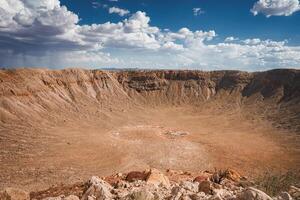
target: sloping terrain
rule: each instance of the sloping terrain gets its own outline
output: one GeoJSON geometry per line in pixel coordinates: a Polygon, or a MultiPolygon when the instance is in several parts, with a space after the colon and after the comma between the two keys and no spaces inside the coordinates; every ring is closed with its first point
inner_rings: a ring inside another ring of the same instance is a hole
{"type": "Polygon", "coordinates": [[[109,71],[76,69],[56,70],[34,69],[0,70],[0,187],[15,186],[32,189],[40,189],[59,182],[67,183],[85,179],[93,175],[107,175],[113,173],[154,167],[161,169],[169,168],[194,171],[217,168],[234,168],[250,176],[265,170],[297,170],[300,166],[300,70],[279,70],[251,73],[236,71],[216,71],[210,72],[192,71],[109,71]]]}

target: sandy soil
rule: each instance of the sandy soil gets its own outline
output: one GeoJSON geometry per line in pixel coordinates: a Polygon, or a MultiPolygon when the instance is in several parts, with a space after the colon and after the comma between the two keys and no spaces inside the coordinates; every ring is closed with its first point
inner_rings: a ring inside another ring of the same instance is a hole
{"type": "Polygon", "coordinates": [[[45,189],[53,184],[64,183],[72,183],[86,179],[93,175],[107,175],[117,172],[125,172],[152,167],[163,169],[169,168],[196,172],[202,170],[229,167],[249,176],[253,176],[265,170],[292,170],[300,167],[300,144],[299,135],[275,128],[267,122],[258,118],[250,118],[235,109],[222,110],[212,109],[208,106],[196,107],[180,106],[143,107],[139,106],[132,109],[112,110],[83,118],[78,116],[70,116],[57,124],[39,129],[35,127],[14,125],[13,129],[7,126],[0,130],[0,141],[2,146],[0,156],[0,188],[9,186],[18,187],[30,190],[45,189]]]}

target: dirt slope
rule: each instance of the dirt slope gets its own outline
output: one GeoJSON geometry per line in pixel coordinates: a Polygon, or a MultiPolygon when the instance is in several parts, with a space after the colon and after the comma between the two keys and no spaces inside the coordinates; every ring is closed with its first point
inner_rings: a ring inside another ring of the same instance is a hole
{"type": "Polygon", "coordinates": [[[114,172],[153,167],[164,169],[168,168],[183,169],[194,171],[210,168],[233,167],[250,175],[267,169],[284,170],[296,169],[300,167],[299,149],[300,121],[300,70],[275,70],[264,72],[251,73],[236,71],[216,71],[212,72],[192,71],[109,71],[75,69],[57,70],[33,69],[0,70],[0,162],[0,187],[9,186],[18,186],[32,188],[42,188],[58,182],[72,182],[97,174],[102,175],[114,172]]]}

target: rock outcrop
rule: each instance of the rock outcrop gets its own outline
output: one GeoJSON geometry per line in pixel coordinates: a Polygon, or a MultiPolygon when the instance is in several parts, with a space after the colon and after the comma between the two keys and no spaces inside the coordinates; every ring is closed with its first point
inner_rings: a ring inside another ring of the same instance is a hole
{"type": "MultiPolygon", "coordinates": [[[[71,194],[67,196],[50,197],[42,198],[43,194],[51,195],[48,190],[36,193],[31,193],[31,199],[58,200],[76,200],[80,198],[82,200],[108,200],[112,199],[127,200],[158,200],[162,199],[177,200],[273,200],[287,200],[298,199],[299,188],[292,186],[289,192],[280,193],[277,197],[271,197],[262,191],[253,187],[241,187],[238,179],[230,180],[224,177],[221,183],[214,182],[212,178],[213,173],[205,173],[211,175],[209,180],[197,181],[193,181],[194,177],[190,175],[187,179],[186,173],[178,172],[183,176],[174,181],[168,181],[168,175],[173,176],[169,173],[165,174],[156,169],[148,171],[148,179],[139,179],[127,181],[128,175],[137,174],[137,171],[120,176],[118,174],[107,177],[100,178],[95,176],[85,183],[86,188],[79,197],[71,194]],[[110,185],[106,180],[111,181],[113,177],[119,183],[117,184],[110,185]]],[[[144,174],[144,171],[139,173],[144,174]]]]}

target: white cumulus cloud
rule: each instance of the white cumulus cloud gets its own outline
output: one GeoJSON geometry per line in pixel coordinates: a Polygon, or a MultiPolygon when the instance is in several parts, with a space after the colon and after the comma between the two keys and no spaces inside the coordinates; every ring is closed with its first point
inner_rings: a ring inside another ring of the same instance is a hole
{"type": "Polygon", "coordinates": [[[228,37],[226,37],[224,41],[227,42],[231,42],[239,40],[239,39],[232,36],[228,37]]]}
{"type": "Polygon", "coordinates": [[[260,0],[256,2],[251,10],[251,12],[255,15],[261,13],[267,16],[267,17],[274,16],[287,16],[291,15],[295,12],[299,11],[300,9],[299,1],[297,0],[260,0]]]}
{"type": "Polygon", "coordinates": [[[213,30],[191,30],[187,27],[183,27],[176,31],[172,31],[166,28],[162,29],[150,24],[151,19],[145,12],[139,11],[130,15],[125,19],[115,23],[109,22],[99,24],[79,25],[79,17],[60,4],[59,0],[0,0],[0,66],[6,67],[29,66],[63,67],[76,66],[101,67],[132,67],[155,68],[188,68],[212,70],[217,69],[259,70],[282,67],[300,67],[300,46],[289,46],[287,41],[263,40],[259,38],[240,39],[233,37],[228,37],[222,42],[216,42],[217,33],[213,30]]]}
{"type": "Polygon", "coordinates": [[[114,13],[120,15],[120,16],[124,16],[130,13],[130,11],[125,9],[123,9],[116,7],[110,7],[108,10],[109,13],[112,14],[114,13]]]}

